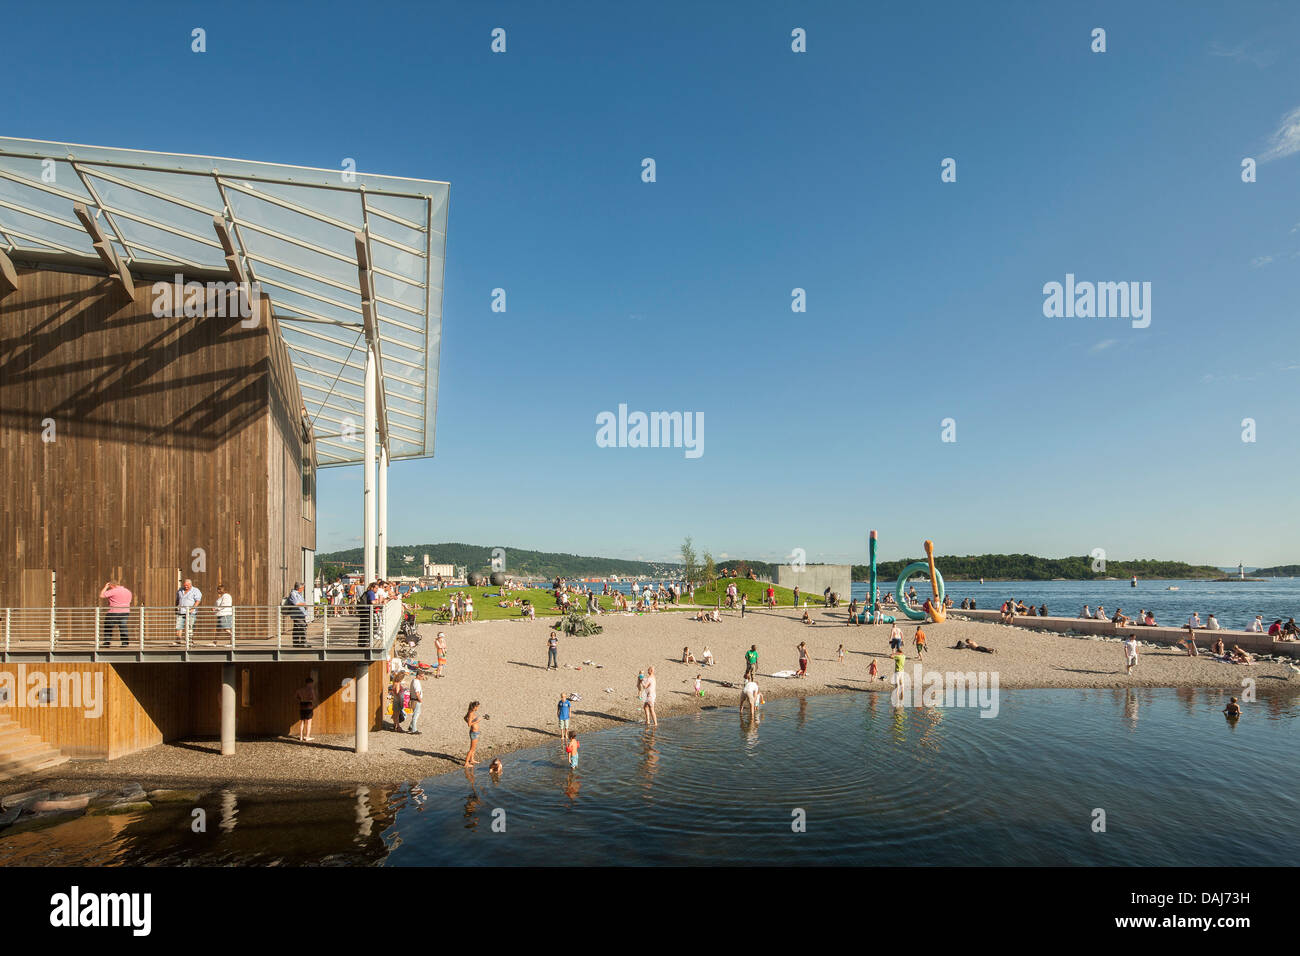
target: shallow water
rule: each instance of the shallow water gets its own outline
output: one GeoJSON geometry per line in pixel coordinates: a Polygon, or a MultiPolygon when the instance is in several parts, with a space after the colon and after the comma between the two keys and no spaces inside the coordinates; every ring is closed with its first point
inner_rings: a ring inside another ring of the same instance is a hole
{"type": "Polygon", "coordinates": [[[484,771],[448,774],[399,788],[343,788],[275,794],[214,793],[203,798],[206,832],[193,833],[193,806],[163,806],[131,818],[86,818],[25,835],[0,833],[0,864],[154,864],[516,865],[675,864],[1291,865],[1300,849],[1297,753],[1300,694],[1261,696],[1234,725],[1219,713],[1227,697],[1216,690],[1003,690],[997,718],[981,718],[976,708],[894,708],[883,693],[774,701],[758,722],[739,717],[732,706],[664,721],[655,733],[633,726],[584,735],[580,768],[571,772],[557,744],[505,755],[506,772],[499,782],[484,771]],[[1100,809],[1105,815],[1105,832],[1093,830],[1100,809]]]}

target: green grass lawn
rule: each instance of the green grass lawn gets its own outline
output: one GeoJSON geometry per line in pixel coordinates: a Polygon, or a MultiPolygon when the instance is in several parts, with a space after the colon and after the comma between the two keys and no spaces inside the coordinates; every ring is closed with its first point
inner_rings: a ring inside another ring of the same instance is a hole
{"type": "MultiPolygon", "coordinates": [[[[497,605],[503,598],[497,596],[499,589],[491,586],[479,586],[428,590],[405,596],[403,600],[417,607],[416,618],[418,623],[432,623],[434,619],[434,608],[447,604],[453,592],[467,591],[474,599],[475,620],[517,619],[522,617],[519,607],[502,608],[497,605]]],[[[734,582],[740,593],[748,594],[748,606],[753,609],[761,607],[767,583],[738,578],[718,580],[715,591],[698,586],[695,595],[696,606],[711,607],[724,601],[727,584],[734,582]]],[[[550,590],[543,588],[528,588],[509,591],[509,599],[527,599],[535,605],[537,617],[559,617],[550,590]]],[[[778,606],[789,607],[793,605],[793,591],[774,585],[778,606]]],[[[612,596],[596,596],[602,610],[609,612],[614,610],[612,596]]],[[[821,606],[822,594],[800,596],[811,606],[821,606]]],[[[584,599],[578,598],[571,606],[585,607],[584,599]]],[[[669,605],[661,610],[684,610],[669,605]]]]}
{"type": "MultiPolygon", "coordinates": [[[[743,578],[727,578],[716,581],[716,590],[709,590],[704,587],[696,587],[695,600],[697,605],[712,607],[719,602],[725,602],[727,586],[732,583],[736,584],[739,594],[748,595],[748,607],[752,608],[761,607],[768,583],[743,578]]],[[[790,607],[794,604],[793,589],[772,585],[778,606],[790,607]]],[[[822,593],[808,594],[801,592],[800,599],[810,606],[821,606],[823,602],[822,593]]],[[[841,595],[842,603],[847,604],[850,595],[841,595]]]]}

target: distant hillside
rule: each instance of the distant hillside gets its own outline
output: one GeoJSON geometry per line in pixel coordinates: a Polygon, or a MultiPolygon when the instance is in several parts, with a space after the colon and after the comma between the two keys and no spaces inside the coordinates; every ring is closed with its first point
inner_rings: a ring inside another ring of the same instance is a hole
{"type": "Polygon", "coordinates": [[[1293,577],[1300,576],[1300,565],[1294,564],[1255,569],[1249,573],[1255,577],[1293,577]]]}
{"type": "MultiPolygon", "coordinates": [[[[676,572],[679,566],[640,561],[537,551],[503,546],[505,570],[510,574],[525,577],[550,579],[556,576],[575,578],[613,575],[624,576],[648,575],[657,576],[676,572]]],[[[428,553],[431,563],[464,567],[471,571],[487,571],[491,569],[493,547],[460,543],[441,543],[398,546],[388,548],[388,569],[394,575],[419,574],[423,555],[428,553]]],[[[324,570],[326,565],[360,565],[362,561],[362,548],[354,548],[316,556],[317,564],[324,570]]]]}
{"type": "MultiPolygon", "coordinates": [[[[1089,580],[1137,576],[1141,579],[1211,579],[1223,577],[1221,569],[1208,566],[1194,566],[1182,562],[1149,560],[1117,561],[1107,560],[1104,572],[1094,572],[1090,556],[1076,556],[1054,559],[1028,555],[985,554],[972,556],[936,555],[936,565],[945,580],[1050,580],[1054,579],[1089,580]]],[[[907,563],[923,558],[910,558],[899,561],[877,562],[878,578],[895,580],[907,563]]],[[[868,565],[853,565],[853,580],[866,580],[869,570],[868,565]]]]}

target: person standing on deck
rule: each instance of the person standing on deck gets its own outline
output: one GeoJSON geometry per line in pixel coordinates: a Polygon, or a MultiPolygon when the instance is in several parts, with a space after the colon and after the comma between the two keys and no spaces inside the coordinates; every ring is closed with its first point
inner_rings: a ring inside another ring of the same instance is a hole
{"type": "Polygon", "coordinates": [[[106,645],[111,644],[113,632],[115,628],[120,632],[120,645],[124,647],[128,645],[127,622],[130,607],[133,597],[132,592],[117,582],[108,580],[100,592],[99,598],[108,602],[103,629],[103,638],[106,645]]]}
{"type": "Polygon", "coordinates": [[[306,647],[306,611],[307,605],[302,582],[296,582],[285,603],[291,608],[290,613],[292,620],[292,639],[294,647],[306,647]]]}
{"type": "Polygon", "coordinates": [[[177,642],[187,641],[192,637],[195,613],[202,600],[203,594],[198,588],[194,587],[191,579],[185,579],[176,596],[176,630],[177,642]]]}

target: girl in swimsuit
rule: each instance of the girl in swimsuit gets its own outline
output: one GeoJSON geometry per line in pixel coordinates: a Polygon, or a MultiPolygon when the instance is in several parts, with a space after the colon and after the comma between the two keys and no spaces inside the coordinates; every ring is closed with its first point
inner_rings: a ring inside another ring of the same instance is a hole
{"type": "Polygon", "coordinates": [[[480,717],[477,712],[480,704],[477,700],[470,703],[464,719],[468,726],[470,743],[464,766],[468,768],[478,764],[474,759],[480,734],[479,727],[480,717]]]}

